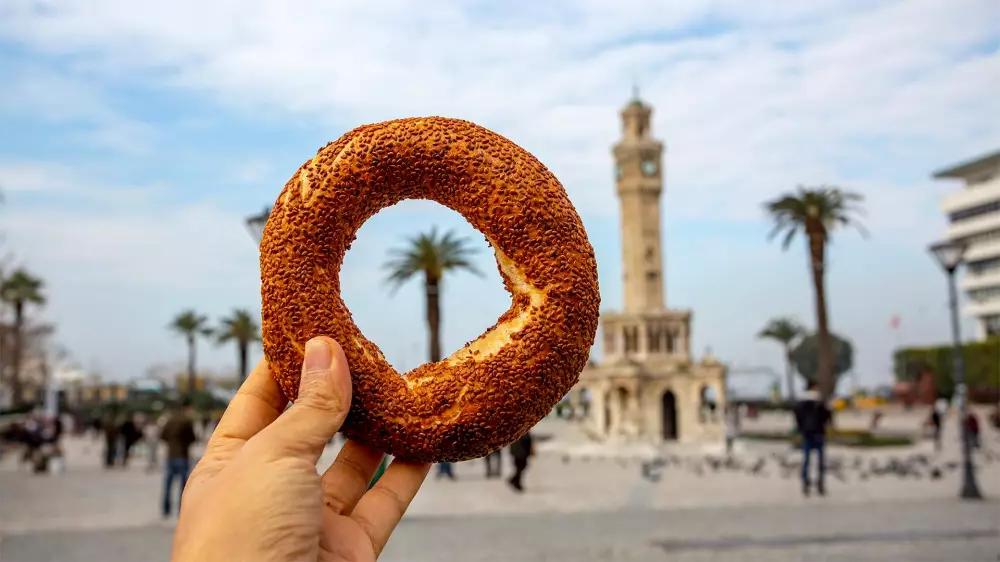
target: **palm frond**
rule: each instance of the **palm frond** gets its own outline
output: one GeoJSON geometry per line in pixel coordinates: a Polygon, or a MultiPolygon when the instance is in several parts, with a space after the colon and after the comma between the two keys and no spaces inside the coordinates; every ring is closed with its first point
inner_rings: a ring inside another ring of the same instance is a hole
{"type": "Polygon", "coordinates": [[[798,322],[791,318],[783,317],[779,317],[770,320],[758,334],[758,338],[776,340],[786,345],[805,334],[805,329],[798,322]]]}
{"type": "Polygon", "coordinates": [[[0,282],[0,300],[9,303],[28,303],[42,305],[47,301],[43,292],[44,282],[24,269],[18,268],[0,282]]]}
{"type": "Polygon", "coordinates": [[[213,332],[218,344],[234,341],[245,343],[250,343],[260,341],[260,328],[256,319],[255,315],[244,309],[235,309],[229,316],[222,319],[219,326],[213,332]]]}
{"type": "Polygon", "coordinates": [[[481,274],[468,258],[475,253],[474,249],[468,246],[468,239],[458,237],[452,230],[439,235],[436,227],[432,227],[430,231],[407,238],[405,246],[389,249],[390,259],[383,264],[383,268],[388,272],[385,279],[393,292],[415,275],[422,274],[429,279],[440,281],[447,271],[463,269],[477,274],[481,274]]]}
{"type": "Polygon", "coordinates": [[[864,199],[861,194],[843,190],[835,186],[823,185],[812,187],[799,185],[793,194],[786,194],[764,204],[764,208],[773,221],[773,227],[768,236],[769,241],[782,232],[786,233],[782,241],[782,249],[787,249],[798,230],[817,233],[825,240],[829,238],[829,233],[839,227],[855,227],[866,237],[868,232],[856,217],[865,215],[861,203],[864,199]]]}
{"type": "Polygon", "coordinates": [[[203,315],[198,314],[195,310],[190,309],[182,312],[176,316],[168,326],[172,330],[182,335],[189,337],[193,337],[197,335],[205,335],[204,331],[208,329],[207,318],[203,315]]]}

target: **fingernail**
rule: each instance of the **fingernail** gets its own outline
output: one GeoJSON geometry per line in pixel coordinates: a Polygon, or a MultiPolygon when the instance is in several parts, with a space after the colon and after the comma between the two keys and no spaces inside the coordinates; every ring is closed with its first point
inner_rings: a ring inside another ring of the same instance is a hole
{"type": "Polygon", "coordinates": [[[327,371],[332,366],[332,352],[329,344],[321,338],[314,338],[307,341],[305,347],[303,367],[303,373],[327,371]]]}

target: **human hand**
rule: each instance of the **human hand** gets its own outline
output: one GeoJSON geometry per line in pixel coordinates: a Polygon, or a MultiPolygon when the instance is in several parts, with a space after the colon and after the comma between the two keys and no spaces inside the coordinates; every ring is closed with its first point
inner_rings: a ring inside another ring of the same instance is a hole
{"type": "Polygon", "coordinates": [[[315,465],[328,441],[339,430],[350,408],[352,379],[341,347],[331,338],[319,337],[307,341],[298,398],[289,409],[264,360],[255,367],[225,412],[185,488],[173,546],[174,562],[209,561],[375,561],[429,471],[429,465],[394,461],[372,490],[366,488],[383,455],[351,440],[347,442],[332,465],[320,476],[315,465]]]}

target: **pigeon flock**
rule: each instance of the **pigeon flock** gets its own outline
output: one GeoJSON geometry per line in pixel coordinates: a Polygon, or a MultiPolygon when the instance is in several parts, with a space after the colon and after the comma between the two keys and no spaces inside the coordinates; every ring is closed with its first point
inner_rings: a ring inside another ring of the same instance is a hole
{"type": "MultiPolygon", "coordinates": [[[[798,478],[801,468],[801,454],[792,450],[785,452],[755,455],[748,458],[731,455],[718,455],[684,456],[673,454],[666,454],[649,459],[634,457],[562,456],[563,463],[614,460],[620,468],[639,467],[642,477],[651,482],[658,482],[667,471],[687,471],[700,477],[716,473],[742,473],[753,477],[766,478],[776,475],[785,479],[798,478]]],[[[853,455],[828,453],[825,460],[826,475],[843,483],[853,479],[864,481],[880,478],[921,479],[936,480],[961,468],[961,463],[956,460],[943,460],[931,454],[917,453],[902,456],[896,455],[880,458],[858,454],[853,455]]],[[[1000,461],[1000,452],[987,448],[985,446],[974,453],[976,465],[987,466],[1000,461]]]]}

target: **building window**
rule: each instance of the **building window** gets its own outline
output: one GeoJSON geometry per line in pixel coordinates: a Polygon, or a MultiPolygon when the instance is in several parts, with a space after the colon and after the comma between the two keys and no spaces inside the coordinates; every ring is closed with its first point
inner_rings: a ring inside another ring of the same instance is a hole
{"type": "Polygon", "coordinates": [[[993,241],[1000,240],[1000,229],[991,230],[961,238],[962,241],[969,245],[980,243],[984,243],[993,241]]]}
{"type": "Polygon", "coordinates": [[[971,301],[979,303],[995,300],[1000,296],[1000,286],[992,286],[983,288],[975,289],[968,291],[968,296],[971,301]]]}
{"type": "Polygon", "coordinates": [[[982,319],[984,330],[987,337],[998,335],[1000,335],[1000,315],[985,316],[982,319]]]}
{"type": "Polygon", "coordinates": [[[606,353],[616,353],[616,332],[612,330],[605,331],[605,340],[604,344],[606,353]]]}
{"type": "Polygon", "coordinates": [[[981,275],[995,271],[1000,270],[1000,258],[990,258],[983,260],[969,262],[967,266],[969,273],[973,275],[981,275]]]}
{"type": "Polygon", "coordinates": [[[674,349],[674,334],[669,332],[666,335],[666,351],[669,353],[673,353],[674,349]]]}
{"type": "Polygon", "coordinates": [[[949,214],[950,221],[954,223],[976,217],[981,215],[1000,211],[1000,200],[982,204],[957,211],[949,214]]]}
{"type": "Polygon", "coordinates": [[[650,352],[659,352],[661,348],[661,338],[662,328],[657,326],[649,326],[647,330],[647,338],[650,352]]]}
{"type": "Polygon", "coordinates": [[[704,423],[716,420],[717,401],[718,397],[714,388],[705,384],[700,390],[699,395],[699,422],[704,423]]]}
{"type": "Polygon", "coordinates": [[[638,352],[638,326],[626,326],[623,331],[624,339],[624,349],[625,353],[638,352]]]}

